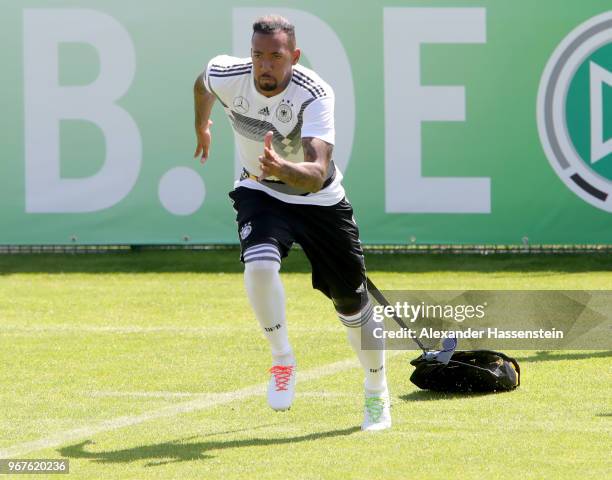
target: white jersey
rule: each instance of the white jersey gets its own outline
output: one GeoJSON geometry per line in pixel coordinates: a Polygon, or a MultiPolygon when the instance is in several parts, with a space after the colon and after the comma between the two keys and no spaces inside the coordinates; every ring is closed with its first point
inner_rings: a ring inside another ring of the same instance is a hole
{"type": "Polygon", "coordinates": [[[235,187],[241,186],[262,191],[284,202],[330,206],[342,200],[345,195],[341,182],[342,174],[332,161],[329,169],[327,186],[316,193],[308,193],[289,186],[272,176],[261,182],[248,178],[248,173],[257,177],[261,173],[258,157],[263,154],[263,138],[268,131],[274,131],[272,143],[276,153],[286,160],[297,164],[304,161],[301,139],[305,137],[315,137],[331,144],[335,144],[334,113],[334,94],[332,88],[313,71],[300,65],[294,65],[291,80],[284,91],[272,97],[267,97],[258,92],[254,83],[251,59],[221,55],[214,58],[208,63],[204,75],[205,86],[221,102],[232,125],[240,159],[246,172],[235,182],[235,187]]]}

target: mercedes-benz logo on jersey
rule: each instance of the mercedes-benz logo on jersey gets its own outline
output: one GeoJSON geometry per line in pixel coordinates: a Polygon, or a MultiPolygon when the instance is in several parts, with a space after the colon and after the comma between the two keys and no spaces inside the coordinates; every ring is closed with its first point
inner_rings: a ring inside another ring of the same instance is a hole
{"type": "Polygon", "coordinates": [[[278,107],[276,111],[276,116],[278,120],[284,123],[286,123],[290,122],[293,116],[293,114],[290,106],[284,103],[281,103],[278,107]]]}
{"type": "Polygon", "coordinates": [[[234,98],[233,105],[235,109],[238,113],[244,114],[248,112],[249,110],[249,103],[247,99],[241,96],[239,96],[234,98]]]}
{"type": "Polygon", "coordinates": [[[575,29],[559,44],[546,66],[541,81],[538,95],[537,116],[539,135],[546,155],[553,168],[569,189],[589,204],[608,212],[612,212],[612,11],[592,18],[575,29]]]}

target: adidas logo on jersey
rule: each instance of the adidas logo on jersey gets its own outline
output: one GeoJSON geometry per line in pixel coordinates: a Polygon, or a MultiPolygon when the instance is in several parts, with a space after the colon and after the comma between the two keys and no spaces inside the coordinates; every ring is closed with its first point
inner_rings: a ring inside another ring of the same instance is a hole
{"type": "Polygon", "coordinates": [[[269,116],[270,114],[269,108],[266,106],[258,111],[258,114],[262,115],[269,116]]]}

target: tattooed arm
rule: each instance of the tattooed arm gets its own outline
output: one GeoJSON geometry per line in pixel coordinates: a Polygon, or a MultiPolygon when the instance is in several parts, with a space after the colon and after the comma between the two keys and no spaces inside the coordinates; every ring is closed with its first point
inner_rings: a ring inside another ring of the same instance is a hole
{"type": "Polygon", "coordinates": [[[272,148],[272,132],[267,132],[264,141],[264,154],[259,157],[262,173],[258,179],[264,179],[269,176],[274,176],[289,185],[313,193],[320,190],[325,182],[333,151],[333,145],[315,137],[308,137],[302,138],[302,145],[304,153],[304,162],[297,164],[283,160],[272,148]]]}

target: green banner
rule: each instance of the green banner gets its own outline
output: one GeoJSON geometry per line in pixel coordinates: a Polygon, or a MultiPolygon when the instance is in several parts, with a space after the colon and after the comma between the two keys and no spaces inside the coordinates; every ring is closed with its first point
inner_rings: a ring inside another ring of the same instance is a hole
{"type": "Polygon", "coordinates": [[[344,183],[365,243],[517,244],[612,243],[612,8],[607,0],[558,3],[552,0],[410,1],[371,1],[357,7],[350,1],[255,2],[70,0],[20,1],[0,0],[2,87],[0,91],[0,244],[104,244],[237,243],[235,216],[228,197],[238,170],[231,128],[219,104],[215,108],[211,156],[204,167],[192,158],[194,148],[192,85],[208,60],[219,53],[249,56],[251,23],[259,14],[280,13],[294,22],[304,64],[316,70],[336,92],[336,162],[345,174],[344,183]]]}

